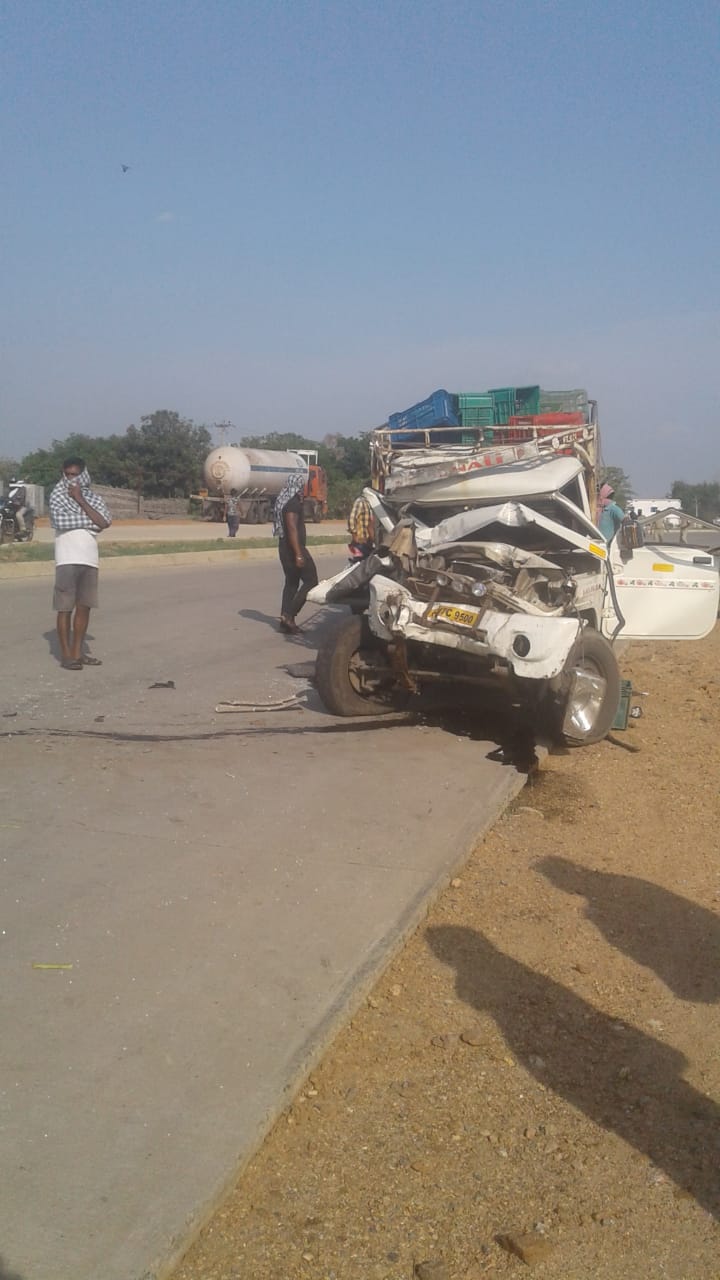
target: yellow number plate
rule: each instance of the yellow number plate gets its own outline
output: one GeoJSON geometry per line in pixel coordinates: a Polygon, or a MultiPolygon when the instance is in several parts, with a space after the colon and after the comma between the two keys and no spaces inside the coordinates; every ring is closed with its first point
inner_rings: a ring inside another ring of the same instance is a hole
{"type": "Polygon", "coordinates": [[[429,619],[439,621],[444,621],[458,625],[470,627],[474,627],[477,623],[480,615],[479,610],[470,610],[452,606],[436,605],[429,611],[429,619]]]}

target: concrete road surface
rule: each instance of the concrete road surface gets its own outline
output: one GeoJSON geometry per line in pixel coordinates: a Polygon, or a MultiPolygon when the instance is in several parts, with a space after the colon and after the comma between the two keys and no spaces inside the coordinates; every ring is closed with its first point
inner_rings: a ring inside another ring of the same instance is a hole
{"type": "Polygon", "coordinates": [[[165,1274],[259,1141],[293,1089],[437,886],[451,875],[472,839],[519,786],[519,774],[486,758],[493,745],[441,728],[388,720],[337,721],[325,714],[307,678],[317,639],[333,614],[310,611],[303,637],[289,641],[274,629],[280,583],[275,563],[139,572],[106,580],[91,626],[92,648],[105,665],[76,673],[61,670],[54,657],[48,581],[3,583],[3,683],[0,698],[0,995],[3,1007],[0,1047],[0,1273],[31,1280],[148,1280],[165,1274]],[[214,710],[221,698],[268,704],[298,694],[298,709],[223,715],[214,710]]]}
{"type": "MultiPolygon", "coordinates": [[[[203,541],[224,538],[228,532],[225,523],[212,523],[190,520],[146,520],[135,522],[116,521],[103,536],[107,541],[203,541]]],[[[327,520],[317,524],[308,524],[309,537],[319,536],[344,535],[347,531],[346,521],[327,520]]],[[[237,534],[238,540],[272,537],[272,524],[247,525],[241,524],[237,534]]],[[[43,524],[36,528],[35,538],[41,542],[51,542],[54,536],[49,524],[43,524]]]]}

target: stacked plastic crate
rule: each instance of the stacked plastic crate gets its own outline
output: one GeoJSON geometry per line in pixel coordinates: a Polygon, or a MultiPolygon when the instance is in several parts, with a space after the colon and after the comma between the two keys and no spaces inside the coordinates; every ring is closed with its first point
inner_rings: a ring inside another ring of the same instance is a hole
{"type": "Polygon", "coordinates": [[[550,434],[553,427],[580,425],[588,420],[588,399],[586,391],[579,389],[564,391],[542,391],[538,384],[453,394],[442,388],[406,410],[391,414],[388,423],[395,447],[417,447],[428,443],[464,444],[469,445],[484,441],[500,441],[515,440],[530,427],[539,434],[550,434]],[[436,439],[430,434],[434,428],[442,428],[436,439]],[[456,434],[451,428],[459,428],[456,434]]]}
{"type": "Polygon", "coordinates": [[[389,415],[388,423],[391,433],[391,442],[396,447],[417,447],[427,443],[426,433],[437,427],[442,428],[460,427],[457,409],[457,397],[443,389],[439,389],[424,400],[403,411],[389,415]]]}
{"type": "Polygon", "coordinates": [[[494,421],[496,425],[507,425],[511,416],[524,415],[534,415],[540,412],[539,406],[540,400],[540,388],[538,384],[533,386],[492,389],[489,393],[493,398],[494,421]]]}

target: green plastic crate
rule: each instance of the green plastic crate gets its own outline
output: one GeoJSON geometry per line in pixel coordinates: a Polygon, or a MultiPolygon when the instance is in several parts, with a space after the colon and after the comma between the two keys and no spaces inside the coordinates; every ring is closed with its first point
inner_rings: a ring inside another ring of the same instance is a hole
{"type": "Polygon", "coordinates": [[[534,416],[539,413],[540,389],[539,385],[531,385],[533,386],[520,387],[516,389],[516,403],[517,407],[516,411],[518,415],[534,416]]]}
{"type": "Polygon", "coordinates": [[[494,419],[495,425],[507,424],[509,417],[519,415],[534,416],[539,414],[540,388],[537,384],[532,386],[492,389],[490,393],[493,399],[494,419]]]}
{"type": "Polygon", "coordinates": [[[488,393],[460,393],[458,397],[458,408],[461,425],[465,427],[492,427],[494,419],[493,397],[488,393]]]}
{"type": "Polygon", "coordinates": [[[586,390],[580,389],[574,389],[563,391],[548,391],[541,389],[539,397],[539,413],[571,413],[582,412],[587,422],[588,416],[588,395],[586,390]]]}
{"type": "Polygon", "coordinates": [[[615,730],[626,730],[628,725],[630,706],[633,690],[631,680],[622,680],[620,698],[618,708],[613,722],[611,727],[615,730]]]}

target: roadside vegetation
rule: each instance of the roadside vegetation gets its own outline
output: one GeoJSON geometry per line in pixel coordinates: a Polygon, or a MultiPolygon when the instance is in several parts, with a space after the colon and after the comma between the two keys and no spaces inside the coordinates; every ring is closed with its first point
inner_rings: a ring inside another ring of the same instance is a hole
{"type": "MultiPolygon", "coordinates": [[[[196,540],[125,542],[102,542],[102,559],[129,556],[142,556],[191,552],[224,551],[230,555],[250,549],[277,547],[277,539],[269,537],[233,540],[222,538],[200,541],[196,540]]],[[[0,563],[18,563],[51,561],[54,557],[54,546],[52,542],[47,543],[7,544],[0,547],[0,563]]],[[[307,540],[309,547],[327,544],[341,544],[347,542],[347,535],[343,534],[308,536],[307,540]]]]}
{"type": "MultiPolygon", "coordinates": [[[[124,488],[149,498],[188,497],[202,486],[204,460],[214,446],[212,428],[194,422],[171,410],[158,410],[141,418],[140,426],[131,425],[123,433],[100,436],[72,433],[63,439],[53,441],[49,448],[34,450],[19,461],[8,459],[0,460],[0,480],[6,481],[18,474],[29,483],[42,485],[47,492],[58,479],[63,461],[67,456],[78,455],[86,460],[94,484],[124,488]]],[[[367,434],[348,437],[337,434],[329,435],[321,442],[296,433],[272,432],[263,436],[247,436],[238,441],[242,446],[283,450],[303,448],[317,450],[319,462],[327,472],[329,491],[329,514],[332,519],[346,516],[357,494],[369,480],[369,455],[367,434]]]]}
{"type": "MultiPolygon", "coordinates": [[[[75,453],[86,459],[94,484],[126,488],[147,497],[188,497],[202,486],[204,459],[214,446],[213,431],[218,424],[200,425],[172,410],[158,410],[140,419],[140,426],[131,425],[123,432],[99,437],[74,432],[61,440],[54,440],[48,449],[36,449],[20,460],[0,458],[0,483],[20,474],[29,483],[42,485],[47,491],[57,480],[63,459],[75,453]]],[[[237,442],[242,446],[280,450],[313,449],[328,477],[330,518],[346,518],[357,494],[369,481],[369,432],[346,436],[332,432],[319,441],[298,433],[273,432],[243,437],[237,442]]],[[[675,479],[667,496],[681,500],[684,511],[709,521],[720,519],[720,482],[691,483],[675,479]]],[[[612,483],[618,505],[627,510],[638,493],[624,469],[608,465],[601,473],[601,483],[612,483]]]]}

